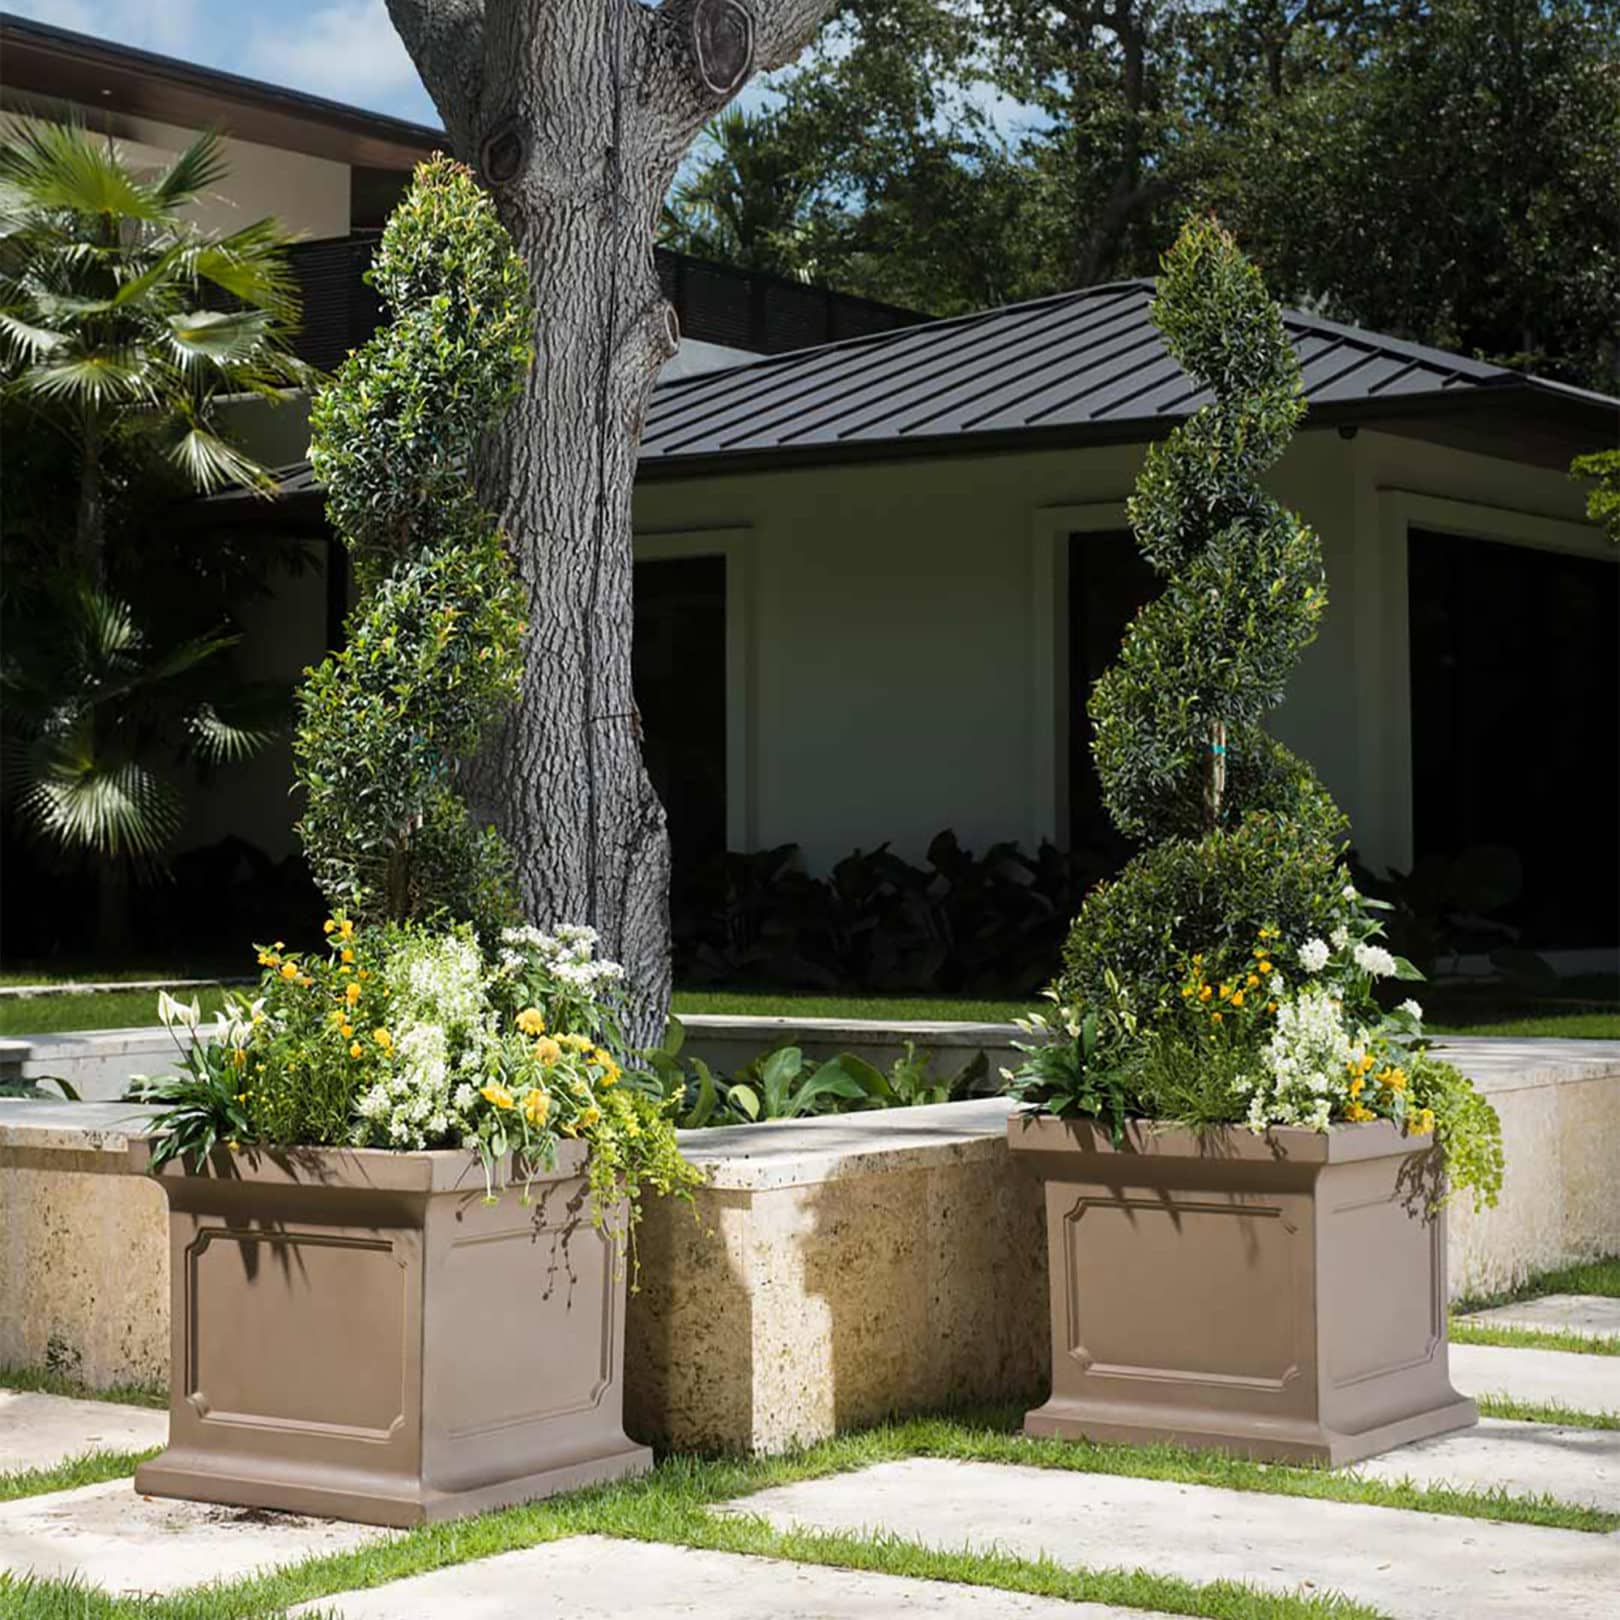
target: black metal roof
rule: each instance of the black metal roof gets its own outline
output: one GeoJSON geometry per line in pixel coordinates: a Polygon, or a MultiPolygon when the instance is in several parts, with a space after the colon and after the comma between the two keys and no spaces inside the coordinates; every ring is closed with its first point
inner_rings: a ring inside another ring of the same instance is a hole
{"type": "MultiPolygon", "coordinates": [[[[720,461],[797,461],[989,446],[1015,439],[1021,443],[1118,441],[1157,436],[1208,400],[1168,354],[1149,314],[1155,284],[1146,279],[1119,282],[774,357],[666,383],[655,392],[640,450],[643,469],[693,470],[720,461]]],[[[1498,388],[1534,388],[1568,401],[1617,409],[1617,402],[1483,362],[1289,310],[1283,315],[1301,364],[1305,391],[1316,423],[1423,409],[1498,388]]]]}

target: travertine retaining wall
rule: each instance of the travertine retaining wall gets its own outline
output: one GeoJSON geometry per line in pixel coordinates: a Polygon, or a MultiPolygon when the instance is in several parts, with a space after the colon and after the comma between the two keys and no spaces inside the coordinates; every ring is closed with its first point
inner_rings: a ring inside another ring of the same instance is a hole
{"type": "MultiPolygon", "coordinates": [[[[776,1450],[881,1416],[964,1398],[1025,1398],[1045,1379],[1048,1336],[1044,1246],[1038,1188],[1005,1148],[1006,1102],[994,1100],[688,1134],[686,1150],[711,1176],[695,1207],[653,1208],[641,1231],[641,1290],[631,1301],[627,1334],[627,1423],[635,1437],[686,1447],[776,1450]]],[[[95,1385],[166,1378],[168,1293],[164,1204],[155,1187],[126,1173],[127,1136],[140,1124],[127,1105],[0,1102],[0,1364],[59,1365],[95,1385]]],[[[1502,1115],[1509,1170],[1500,1208],[1477,1217],[1463,1204],[1451,1211],[1449,1281],[1453,1295],[1496,1290],[1547,1267],[1620,1249],[1620,1042],[1457,1040],[1449,1053],[1478,1080],[1502,1115]]]]}

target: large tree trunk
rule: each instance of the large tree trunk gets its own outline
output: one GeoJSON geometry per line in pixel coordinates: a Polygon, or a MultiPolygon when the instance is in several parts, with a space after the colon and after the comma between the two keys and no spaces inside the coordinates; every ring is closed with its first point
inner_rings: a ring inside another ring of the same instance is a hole
{"type": "Polygon", "coordinates": [[[652,382],[678,342],[674,320],[658,289],[651,248],[659,206],[698,130],[757,69],[785,62],[811,37],[832,0],[670,0],[655,9],[629,0],[389,0],[390,13],[440,111],[457,155],[478,169],[529,268],[537,314],[536,365],[501,428],[491,463],[502,471],[501,510],[532,605],[521,701],[483,775],[481,794],[517,857],[524,906],[537,924],[587,920],[601,932],[603,951],[626,964],[633,1000],[631,1040],[650,1044],[662,1031],[669,998],[668,846],[663,813],[643,767],[632,680],[633,580],[630,513],[637,447],[652,382]]]}

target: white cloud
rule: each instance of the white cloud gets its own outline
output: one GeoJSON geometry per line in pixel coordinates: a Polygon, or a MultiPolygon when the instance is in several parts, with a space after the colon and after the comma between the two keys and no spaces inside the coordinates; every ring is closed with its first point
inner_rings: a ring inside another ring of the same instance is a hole
{"type": "Polygon", "coordinates": [[[11,8],[19,15],[52,25],[142,48],[189,58],[197,51],[201,33],[195,0],[12,0],[11,8]]]}
{"type": "Polygon", "coordinates": [[[339,101],[420,118],[433,116],[415,69],[387,15],[382,0],[328,0],[301,18],[282,13],[254,22],[240,71],[339,101]]]}

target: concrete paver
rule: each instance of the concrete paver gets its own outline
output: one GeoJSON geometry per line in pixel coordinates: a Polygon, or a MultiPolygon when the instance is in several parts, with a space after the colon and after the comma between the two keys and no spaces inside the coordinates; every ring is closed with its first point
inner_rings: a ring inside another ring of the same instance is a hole
{"type": "Polygon", "coordinates": [[[392,1532],[290,1515],[139,1496],[128,1479],[0,1504],[0,1569],[60,1578],[75,1576],[117,1594],[168,1593],[209,1580],[237,1578],[257,1569],[348,1549],[392,1532]]]}
{"type": "Polygon", "coordinates": [[[90,1400],[78,1400],[53,1395],[0,1389],[0,1473],[47,1468],[90,1451],[142,1451],[167,1443],[168,1411],[90,1400]]]}
{"type": "Polygon", "coordinates": [[[1558,1294],[1467,1314],[1462,1320],[1478,1325],[1576,1334],[1588,1337],[1620,1337],[1620,1298],[1566,1294],[1558,1294]]]}
{"type": "Polygon", "coordinates": [[[1449,1349],[1452,1384],[1465,1396],[1506,1395],[1528,1403],[1555,1403],[1579,1412],[1620,1414],[1620,1357],[1558,1351],[1452,1344],[1449,1349]]]}
{"type": "Polygon", "coordinates": [[[1408,1479],[1420,1485],[1503,1491],[1516,1496],[1550,1496],[1558,1500],[1620,1513],[1620,1431],[1605,1431],[1546,1424],[1483,1419],[1478,1426],[1407,1446],[1360,1464],[1351,1471],[1364,1477],[1395,1482],[1408,1479]]]}
{"type": "Polygon", "coordinates": [[[586,1620],[669,1620],[700,1615],[705,1620],[954,1620],[1153,1620],[1142,1611],[1027,1596],[987,1589],[593,1536],[574,1538],[308,1604],[292,1613],[335,1612],[345,1620],[586,1620]]]}
{"type": "Polygon", "coordinates": [[[1194,1581],[1236,1580],[1275,1590],[1339,1591],[1405,1620],[1611,1620],[1620,1588],[1620,1537],[1433,1515],[1347,1503],[1270,1496],[1165,1482],[983,1463],[915,1459],[769,1490],[730,1505],[734,1510],[761,1514],[775,1524],[849,1531],[878,1528],[940,1548],[970,1546],[1096,1567],[1137,1567],[1194,1581]]]}

